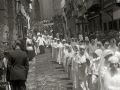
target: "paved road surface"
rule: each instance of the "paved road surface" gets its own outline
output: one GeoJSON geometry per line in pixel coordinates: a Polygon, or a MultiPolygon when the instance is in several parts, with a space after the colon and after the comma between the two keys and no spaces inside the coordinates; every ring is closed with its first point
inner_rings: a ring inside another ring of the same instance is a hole
{"type": "Polygon", "coordinates": [[[30,68],[27,82],[27,86],[28,90],[72,90],[72,86],[70,80],[67,78],[67,74],[66,74],[60,64],[59,66],[55,61],[56,60],[51,57],[50,49],[48,49],[47,47],[46,52],[45,54],[36,56],[34,60],[29,62],[30,64],[30,68]]]}

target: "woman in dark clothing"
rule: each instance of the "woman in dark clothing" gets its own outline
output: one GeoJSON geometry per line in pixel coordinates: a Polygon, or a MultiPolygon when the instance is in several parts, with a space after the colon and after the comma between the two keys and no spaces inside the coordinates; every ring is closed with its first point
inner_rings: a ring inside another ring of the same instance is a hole
{"type": "Polygon", "coordinates": [[[31,37],[30,39],[29,35],[26,41],[26,48],[29,61],[31,61],[33,59],[34,55],[33,51],[34,51],[33,47],[33,43],[31,37]]]}

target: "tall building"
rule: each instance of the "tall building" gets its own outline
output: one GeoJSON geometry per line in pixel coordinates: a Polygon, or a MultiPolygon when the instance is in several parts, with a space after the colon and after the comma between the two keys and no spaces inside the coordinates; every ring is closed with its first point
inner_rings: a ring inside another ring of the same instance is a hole
{"type": "Polygon", "coordinates": [[[60,6],[61,0],[33,0],[33,4],[32,2],[33,7],[31,15],[32,20],[43,20],[50,19],[54,16],[57,15],[61,15],[62,13],[60,6]]]}

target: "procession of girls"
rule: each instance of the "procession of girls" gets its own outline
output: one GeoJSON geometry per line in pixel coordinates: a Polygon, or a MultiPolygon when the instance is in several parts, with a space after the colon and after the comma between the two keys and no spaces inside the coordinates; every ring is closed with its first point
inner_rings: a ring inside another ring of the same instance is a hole
{"type": "Polygon", "coordinates": [[[84,43],[82,39],[72,38],[69,44],[65,39],[61,40],[55,37],[51,44],[52,48],[52,57],[55,58],[56,62],[57,62],[62,66],[64,67],[65,73],[69,74],[68,75],[68,78],[72,81],[73,85],[73,90],[120,90],[120,69],[119,65],[120,61],[120,42],[116,44],[116,40],[114,38],[109,41],[105,41],[104,46],[101,42],[94,39],[90,39],[92,40],[90,42],[88,37],[85,37],[85,41],[84,43]]]}

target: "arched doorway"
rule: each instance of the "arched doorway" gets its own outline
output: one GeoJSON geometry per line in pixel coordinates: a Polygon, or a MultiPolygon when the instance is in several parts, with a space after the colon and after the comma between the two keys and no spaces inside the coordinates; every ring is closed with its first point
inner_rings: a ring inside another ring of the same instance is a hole
{"type": "Polygon", "coordinates": [[[38,0],[35,0],[34,5],[35,16],[35,20],[38,21],[41,19],[40,14],[40,4],[38,0]]]}

